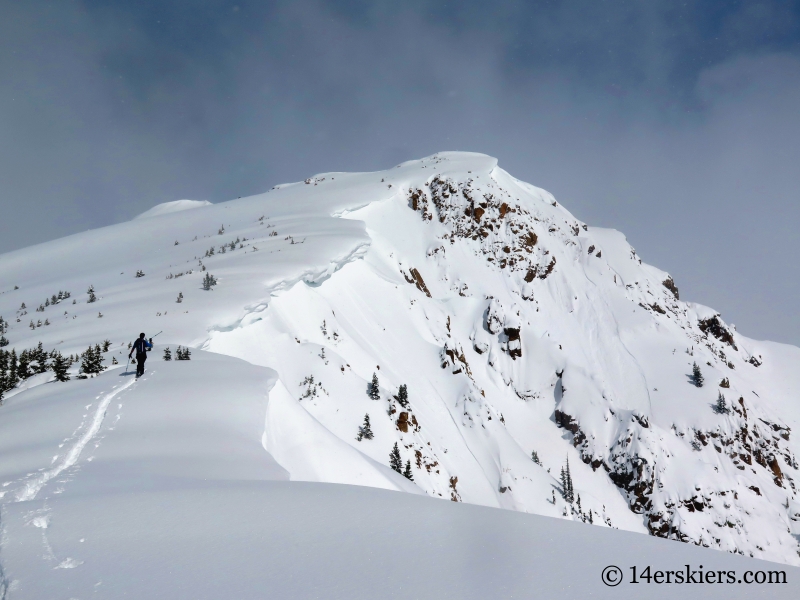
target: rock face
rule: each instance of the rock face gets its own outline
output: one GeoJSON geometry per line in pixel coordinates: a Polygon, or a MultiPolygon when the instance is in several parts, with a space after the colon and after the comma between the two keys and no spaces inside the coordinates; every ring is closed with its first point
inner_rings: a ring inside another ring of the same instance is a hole
{"type": "Polygon", "coordinates": [[[438,498],[536,513],[629,530],[798,565],[797,430],[800,425],[800,348],[747,339],[710,308],[682,300],[670,275],[643,262],[621,233],[581,223],[545,191],[515,179],[484,154],[442,153],[379,173],[322,175],[257,196],[109,228],[15,253],[12,260],[0,260],[0,278],[18,283],[27,295],[0,295],[0,315],[20,315],[20,301],[36,302],[58,290],[96,287],[105,318],[98,320],[95,305],[75,304],[76,316],[36,330],[11,319],[7,336],[18,350],[35,347],[41,331],[45,349],[57,346],[66,354],[84,351],[87,340],[111,339],[118,347],[133,318],[146,331],[164,330],[169,341],[237,357],[273,369],[277,378],[267,408],[262,444],[295,479],[369,485],[364,468],[388,471],[374,481],[402,480],[400,484],[438,498]],[[413,484],[387,468],[394,444],[413,473],[413,484]],[[140,239],[144,233],[160,241],[143,248],[118,247],[110,241],[140,239]],[[575,499],[570,502],[559,474],[568,462],[575,499]],[[212,293],[201,290],[200,281],[207,272],[219,280],[212,293]],[[355,439],[367,413],[374,438],[355,439]],[[694,385],[693,364],[700,368],[705,385],[694,385]],[[130,297],[151,299],[146,306],[124,304],[130,297]],[[375,372],[380,394],[367,396],[375,372]],[[142,269],[147,277],[119,277],[142,269]],[[102,244],[107,253],[87,253],[102,244]],[[131,280],[141,289],[131,296],[131,280]]]}

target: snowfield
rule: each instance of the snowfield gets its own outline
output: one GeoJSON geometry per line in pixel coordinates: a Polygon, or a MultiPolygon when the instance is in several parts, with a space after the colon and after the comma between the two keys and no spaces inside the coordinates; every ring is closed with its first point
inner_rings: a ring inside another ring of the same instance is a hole
{"type": "Polygon", "coordinates": [[[0,255],[0,327],[16,355],[37,347],[74,357],[99,344],[106,372],[78,380],[79,359],[61,383],[35,359],[12,388],[8,354],[0,370],[5,391],[0,412],[0,598],[527,597],[639,596],[796,597],[800,586],[800,505],[796,493],[800,348],[747,339],[712,309],[682,300],[670,275],[642,262],[621,233],[582,224],[545,191],[515,179],[484,154],[443,153],[382,172],[323,174],[255,196],[214,205],[187,199],[157,206],[132,221],[0,255]],[[660,569],[785,570],[789,583],[781,585],[662,585],[605,587],[599,577],[606,565],[660,569]],[[125,367],[129,344],[140,331],[159,336],[138,382],[125,367]],[[389,467],[395,443],[408,478],[389,467]],[[191,361],[173,360],[178,346],[191,348],[191,361]],[[368,414],[373,437],[358,435],[368,414]]]}

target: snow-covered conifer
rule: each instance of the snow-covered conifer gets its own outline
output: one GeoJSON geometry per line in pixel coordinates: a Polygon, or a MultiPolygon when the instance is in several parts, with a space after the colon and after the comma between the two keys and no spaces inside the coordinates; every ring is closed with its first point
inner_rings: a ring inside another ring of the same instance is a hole
{"type": "Polygon", "coordinates": [[[104,353],[108,352],[110,348],[111,342],[111,341],[107,339],[103,341],[102,348],[102,352],[104,353]]]}
{"type": "Polygon", "coordinates": [[[12,349],[11,353],[8,359],[8,376],[6,382],[6,389],[13,389],[18,384],[19,380],[17,369],[18,363],[16,351],[15,349],[12,349]]]}
{"type": "Polygon", "coordinates": [[[102,364],[103,360],[102,353],[99,345],[95,345],[94,347],[90,346],[81,356],[81,366],[80,370],[83,375],[97,375],[105,369],[102,364]]]}
{"type": "Polygon", "coordinates": [[[32,374],[30,367],[30,358],[28,350],[23,350],[19,356],[19,362],[16,371],[19,378],[23,380],[29,378],[32,374]]]}
{"type": "Polygon", "coordinates": [[[390,467],[397,472],[402,474],[402,470],[403,466],[397,442],[396,441],[393,448],[390,453],[389,462],[390,467]]]}
{"type": "Polygon", "coordinates": [[[97,299],[93,285],[90,285],[87,291],[88,296],[89,294],[89,298],[87,301],[88,303],[92,303],[97,301],[97,299]]]}
{"type": "Polygon", "coordinates": [[[217,284],[216,278],[211,274],[207,272],[203,280],[203,289],[207,291],[217,284]]]}
{"type": "Polygon", "coordinates": [[[374,435],[371,429],[369,414],[365,414],[363,425],[359,427],[359,432],[356,438],[358,442],[363,440],[361,439],[373,440],[374,435]]]}
{"type": "Polygon", "coordinates": [[[541,463],[538,454],[534,449],[531,454],[531,458],[534,463],[540,466],[541,466],[541,463]]]}
{"type": "Polygon", "coordinates": [[[565,467],[562,467],[560,478],[561,479],[562,493],[563,498],[569,503],[573,503],[575,498],[573,484],[568,459],[567,459],[565,467]]]}
{"type": "Polygon", "coordinates": [[[402,474],[405,477],[410,481],[414,481],[413,474],[411,469],[411,465],[410,460],[407,460],[406,464],[405,469],[402,474]]]}
{"type": "Polygon", "coordinates": [[[369,397],[373,400],[380,400],[380,396],[379,381],[376,373],[374,373],[370,384],[368,393],[369,397]]]}
{"type": "Polygon", "coordinates": [[[183,295],[182,292],[179,292],[176,302],[178,303],[182,303],[183,299],[183,295]]]}
{"type": "Polygon", "coordinates": [[[692,368],[692,380],[693,384],[697,387],[702,387],[704,383],[704,378],[700,368],[695,361],[692,368]]]}
{"type": "Polygon", "coordinates": [[[172,355],[169,347],[164,348],[163,360],[166,361],[171,361],[172,359],[172,355]]]}
{"type": "Polygon", "coordinates": [[[718,414],[727,414],[731,411],[728,407],[725,399],[721,392],[718,392],[718,396],[716,404],[714,407],[714,411],[718,414]]]}
{"type": "Polygon", "coordinates": [[[62,354],[57,352],[51,367],[57,381],[62,382],[70,380],[70,376],[68,374],[68,370],[70,365],[68,360],[64,358],[62,354]]]}
{"type": "Polygon", "coordinates": [[[404,408],[407,408],[408,404],[408,397],[407,386],[403,383],[399,388],[397,399],[398,403],[404,408]]]}

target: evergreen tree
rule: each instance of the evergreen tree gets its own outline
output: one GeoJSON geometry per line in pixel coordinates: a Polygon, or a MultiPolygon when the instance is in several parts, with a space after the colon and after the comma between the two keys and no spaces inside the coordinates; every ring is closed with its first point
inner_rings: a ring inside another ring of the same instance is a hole
{"type": "Polygon", "coordinates": [[[68,375],[69,361],[63,357],[59,351],[53,360],[52,367],[56,380],[60,382],[64,382],[70,380],[70,376],[68,375]]]}
{"type": "Polygon", "coordinates": [[[0,334],[0,348],[4,347],[10,344],[8,340],[4,335],[0,334]]]}
{"type": "Polygon", "coordinates": [[[0,402],[2,399],[2,394],[7,390],[8,376],[7,378],[8,363],[9,353],[0,349],[0,402]]]}
{"type": "Polygon", "coordinates": [[[119,364],[118,361],[115,356],[112,356],[112,365],[115,365],[119,364]]]}
{"type": "Polygon", "coordinates": [[[30,370],[30,362],[29,351],[23,350],[19,356],[19,362],[16,371],[19,378],[20,379],[24,380],[30,377],[33,374],[30,370]]]}
{"type": "Polygon", "coordinates": [[[405,469],[402,474],[406,478],[411,481],[414,481],[413,474],[411,468],[410,460],[407,460],[406,464],[405,469]]]}
{"type": "Polygon", "coordinates": [[[358,442],[363,440],[361,439],[373,440],[374,435],[371,429],[369,414],[365,414],[363,425],[359,427],[359,432],[356,438],[358,442]]]}
{"type": "Polygon", "coordinates": [[[179,292],[176,302],[178,303],[182,303],[183,299],[183,295],[182,292],[179,292]]]}
{"type": "Polygon", "coordinates": [[[170,351],[169,347],[164,348],[163,360],[166,361],[171,361],[172,359],[171,351],[170,351]]]}
{"type": "Polygon", "coordinates": [[[43,349],[42,342],[39,342],[36,348],[30,351],[30,359],[36,362],[35,366],[31,367],[34,374],[39,374],[44,373],[47,369],[47,353],[43,349]]]}
{"type": "Polygon", "coordinates": [[[720,390],[718,392],[718,396],[716,404],[714,409],[717,414],[728,414],[730,411],[727,406],[726,401],[720,390]]]}
{"type": "Polygon", "coordinates": [[[531,458],[534,463],[540,466],[541,466],[541,463],[537,453],[534,449],[531,454],[531,458]]]}
{"type": "Polygon", "coordinates": [[[102,363],[103,359],[100,347],[98,344],[93,347],[91,345],[82,355],[81,372],[86,375],[94,375],[98,374],[104,370],[102,363]]]}
{"type": "Polygon", "coordinates": [[[404,408],[407,408],[408,404],[408,397],[407,386],[404,384],[402,384],[399,389],[397,399],[398,403],[404,408]]]}
{"type": "Polygon", "coordinates": [[[572,504],[575,500],[573,484],[570,471],[568,458],[566,462],[566,467],[562,467],[561,472],[561,477],[562,495],[568,503],[572,504]]]}
{"type": "Polygon", "coordinates": [[[695,361],[692,368],[692,381],[696,387],[702,387],[704,383],[704,378],[700,369],[700,368],[695,361]]]}
{"type": "Polygon", "coordinates": [[[12,389],[16,387],[19,381],[17,369],[18,369],[18,364],[16,350],[12,349],[9,359],[8,366],[8,370],[9,374],[6,383],[7,389],[12,389]]]}
{"type": "Polygon", "coordinates": [[[111,341],[107,339],[103,342],[102,348],[102,352],[106,353],[110,350],[111,341]]]}
{"type": "Polygon", "coordinates": [[[207,272],[203,280],[203,289],[207,291],[217,284],[217,280],[214,276],[207,272]]]}
{"type": "Polygon", "coordinates": [[[395,442],[394,446],[390,454],[390,462],[389,466],[395,471],[402,474],[402,461],[399,450],[397,442],[395,442]]]}
{"type": "Polygon", "coordinates": [[[373,375],[368,394],[372,400],[380,400],[380,396],[379,381],[376,373],[373,373],[373,375]]]}
{"type": "Polygon", "coordinates": [[[87,293],[89,296],[88,303],[93,303],[97,301],[97,299],[93,285],[90,285],[87,291],[87,293]]]}

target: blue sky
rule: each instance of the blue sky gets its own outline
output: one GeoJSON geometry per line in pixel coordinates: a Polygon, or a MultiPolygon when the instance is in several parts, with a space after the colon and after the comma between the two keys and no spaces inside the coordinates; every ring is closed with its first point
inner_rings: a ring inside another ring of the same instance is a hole
{"type": "Polygon", "coordinates": [[[684,298],[716,307],[746,335],[800,344],[800,323],[796,307],[800,292],[796,229],[800,209],[800,2],[611,2],[574,0],[569,2],[187,2],[44,2],[0,3],[0,225],[0,252],[130,218],[159,202],[183,198],[219,201],[255,193],[323,171],[378,169],[443,150],[470,150],[492,154],[514,175],[549,190],[579,218],[591,224],[621,229],[645,260],[673,273],[684,298]]]}

